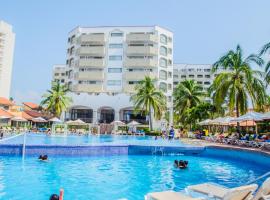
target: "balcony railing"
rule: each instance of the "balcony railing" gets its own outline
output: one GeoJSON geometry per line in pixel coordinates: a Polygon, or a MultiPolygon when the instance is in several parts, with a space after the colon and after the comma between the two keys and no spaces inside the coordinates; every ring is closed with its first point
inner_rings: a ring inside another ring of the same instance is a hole
{"type": "Polygon", "coordinates": [[[157,48],[149,46],[128,46],[127,49],[126,53],[129,55],[157,55],[158,53],[158,52],[157,48]]]}
{"type": "Polygon", "coordinates": [[[103,88],[103,85],[101,84],[75,84],[73,87],[73,91],[76,92],[83,92],[90,93],[97,92],[95,93],[102,92],[103,88]]]}
{"type": "Polygon", "coordinates": [[[105,52],[105,50],[104,46],[95,46],[91,47],[82,47],[78,48],[77,53],[77,55],[97,55],[104,56],[105,52]]]}
{"type": "Polygon", "coordinates": [[[87,35],[82,35],[78,38],[78,42],[81,43],[89,43],[100,44],[104,44],[105,42],[105,35],[103,34],[85,34],[87,35]]]}
{"type": "Polygon", "coordinates": [[[75,79],[80,80],[94,80],[94,81],[98,80],[102,80],[104,79],[104,75],[103,71],[94,71],[90,72],[79,72],[75,73],[75,79]]]}
{"type": "Polygon", "coordinates": [[[142,34],[130,33],[132,34],[127,34],[126,39],[126,40],[128,43],[133,42],[140,42],[142,41],[145,42],[143,41],[154,42],[154,43],[158,42],[158,38],[157,35],[150,34],[144,33],[146,34],[142,34]]]}
{"type": "Polygon", "coordinates": [[[78,65],[80,67],[88,67],[99,68],[103,68],[105,65],[104,59],[96,59],[92,58],[94,59],[80,59],[78,65]]]}
{"type": "Polygon", "coordinates": [[[157,67],[157,63],[154,59],[144,58],[135,58],[137,59],[131,58],[126,58],[124,64],[127,67],[157,67]]]}

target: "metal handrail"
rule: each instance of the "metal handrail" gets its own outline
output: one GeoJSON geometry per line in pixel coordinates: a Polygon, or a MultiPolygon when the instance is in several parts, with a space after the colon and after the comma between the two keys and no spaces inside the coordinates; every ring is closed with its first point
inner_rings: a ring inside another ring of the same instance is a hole
{"type": "Polygon", "coordinates": [[[261,176],[260,176],[257,178],[253,180],[246,183],[246,185],[251,184],[257,182],[257,181],[262,179],[268,176],[270,176],[270,171],[268,172],[267,172],[261,176]]]}

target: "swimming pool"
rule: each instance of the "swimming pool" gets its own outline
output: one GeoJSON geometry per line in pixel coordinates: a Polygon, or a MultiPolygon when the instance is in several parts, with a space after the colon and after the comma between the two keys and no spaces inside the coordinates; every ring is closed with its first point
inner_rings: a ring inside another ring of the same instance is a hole
{"type": "MultiPolygon", "coordinates": [[[[101,145],[99,144],[106,145],[147,145],[170,146],[189,146],[184,144],[178,140],[165,140],[160,138],[155,140],[155,137],[147,136],[138,136],[116,135],[84,135],[80,136],[76,135],[61,136],[57,135],[53,136],[42,134],[38,134],[28,133],[26,139],[26,144],[29,145],[101,145]]],[[[0,142],[0,144],[22,144],[24,135],[20,135],[11,139],[6,139],[0,142]]]]}
{"type": "Polygon", "coordinates": [[[99,200],[110,199],[115,200],[119,199],[142,200],[145,194],[155,191],[172,190],[178,191],[183,189],[188,185],[206,182],[213,182],[222,184],[230,187],[241,185],[261,175],[267,171],[267,166],[257,166],[251,163],[244,162],[233,160],[226,160],[202,156],[169,156],[135,155],[127,155],[129,156],[83,157],[50,157],[50,162],[39,162],[36,157],[27,156],[23,163],[21,157],[15,156],[0,156],[0,199],[8,199],[21,200],[30,198],[32,199],[47,200],[50,194],[54,193],[58,193],[59,188],[64,188],[65,192],[65,199],[94,199],[99,200]],[[173,167],[173,161],[177,159],[189,160],[189,167],[185,170],[178,170],[173,167]]]}

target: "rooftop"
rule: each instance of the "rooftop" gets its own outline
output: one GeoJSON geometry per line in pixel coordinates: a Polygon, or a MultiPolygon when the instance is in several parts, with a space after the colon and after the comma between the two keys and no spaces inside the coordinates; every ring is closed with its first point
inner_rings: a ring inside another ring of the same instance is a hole
{"type": "Polygon", "coordinates": [[[0,105],[10,106],[14,105],[14,103],[8,99],[4,97],[0,97],[0,105]]]}

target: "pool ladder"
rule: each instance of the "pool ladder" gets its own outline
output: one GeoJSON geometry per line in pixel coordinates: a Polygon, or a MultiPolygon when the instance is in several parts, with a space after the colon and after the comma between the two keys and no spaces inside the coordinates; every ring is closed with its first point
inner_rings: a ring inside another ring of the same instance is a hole
{"type": "Polygon", "coordinates": [[[264,174],[253,180],[246,183],[246,185],[247,185],[257,182],[257,181],[269,176],[270,178],[270,171],[268,172],[267,172],[264,174]]]}
{"type": "Polygon", "coordinates": [[[152,151],[152,155],[164,155],[164,147],[159,147],[155,146],[155,147],[152,151]]]}

